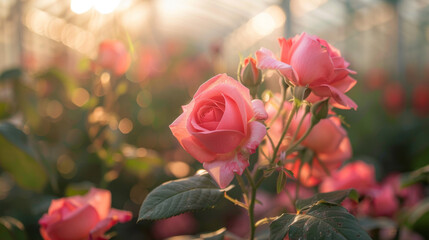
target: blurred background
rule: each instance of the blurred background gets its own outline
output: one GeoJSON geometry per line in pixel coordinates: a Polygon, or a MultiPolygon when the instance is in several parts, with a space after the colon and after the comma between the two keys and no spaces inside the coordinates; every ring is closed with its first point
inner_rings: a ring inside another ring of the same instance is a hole
{"type": "MultiPolygon", "coordinates": [[[[279,51],[277,37],[291,37],[302,32],[318,35],[340,50],[357,74],[358,85],[347,94],[360,106],[357,111],[336,111],[344,117],[353,148],[353,160],[362,160],[375,164],[379,181],[392,172],[408,172],[427,165],[429,160],[429,0],[217,0],[0,0],[0,120],[2,124],[0,140],[0,216],[10,216],[20,221],[28,239],[40,239],[38,220],[47,209],[52,199],[86,192],[91,187],[107,188],[112,192],[112,207],[133,211],[134,218],[131,222],[115,226],[116,236],[112,239],[162,239],[174,235],[213,231],[227,225],[239,235],[243,233],[242,213],[227,201],[222,202],[220,207],[173,218],[166,221],[135,223],[141,203],[150,191],[163,182],[192,175],[202,166],[182,149],[167,127],[182,111],[180,106],[188,103],[199,85],[216,74],[225,72],[235,78],[240,57],[251,55],[261,47],[279,51]],[[15,130],[4,122],[11,123],[23,132],[27,143],[21,148],[7,142],[15,130]]],[[[266,199],[274,198],[275,187],[266,185],[266,199]]],[[[265,84],[276,88],[277,80],[268,77],[265,84]]]]}

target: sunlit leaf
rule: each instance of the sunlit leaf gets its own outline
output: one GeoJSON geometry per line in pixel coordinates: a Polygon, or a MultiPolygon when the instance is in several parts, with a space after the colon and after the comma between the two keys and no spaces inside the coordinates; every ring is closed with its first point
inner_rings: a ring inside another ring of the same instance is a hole
{"type": "Polygon", "coordinates": [[[356,190],[352,189],[346,189],[348,190],[343,190],[324,193],[319,193],[309,198],[305,199],[300,199],[296,201],[296,208],[298,211],[312,206],[313,205],[319,202],[325,202],[335,204],[339,204],[347,198],[349,198],[357,202],[359,198],[359,195],[356,190]]]}
{"type": "Polygon", "coordinates": [[[363,230],[354,216],[347,212],[347,210],[341,206],[322,203],[314,205],[301,214],[295,215],[285,213],[270,224],[270,239],[282,239],[287,235],[290,240],[301,239],[299,240],[326,239],[341,239],[346,240],[367,239],[371,239],[369,235],[363,230]]]}
{"type": "Polygon", "coordinates": [[[45,171],[41,165],[35,160],[34,155],[27,143],[27,138],[24,133],[8,123],[0,123],[0,167],[11,174],[19,185],[24,188],[37,191],[41,191],[45,185],[47,178],[45,171]]]}
{"type": "Polygon", "coordinates": [[[286,183],[286,178],[287,180],[286,174],[282,171],[281,170],[278,174],[277,182],[276,186],[277,194],[279,194],[283,190],[286,183]]]}
{"type": "Polygon", "coordinates": [[[408,174],[404,174],[401,180],[401,187],[406,187],[410,186],[419,182],[424,182],[428,183],[429,181],[429,165],[427,165],[423,167],[412,172],[408,174]]]}
{"type": "Polygon", "coordinates": [[[150,192],[142,204],[140,209],[138,221],[147,220],[156,220],[171,217],[185,212],[208,208],[214,206],[217,201],[221,199],[225,191],[230,189],[220,189],[207,172],[203,172],[191,177],[181,179],[167,182],[159,186],[150,192]]]}

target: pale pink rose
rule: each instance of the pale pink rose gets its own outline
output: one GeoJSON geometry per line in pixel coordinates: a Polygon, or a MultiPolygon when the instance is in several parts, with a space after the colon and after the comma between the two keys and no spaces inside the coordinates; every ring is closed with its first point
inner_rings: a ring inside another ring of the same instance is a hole
{"type": "Polygon", "coordinates": [[[277,59],[270,50],[263,48],[256,52],[256,56],[258,63],[258,68],[263,69],[274,69],[278,70],[292,82],[295,86],[305,86],[311,89],[313,94],[322,99],[330,97],[334,106],[347,109],[353,108],[357,108],[356,103],[345,95],[357,82],[348,74],[355,74],[353,70],[348,69],[349,63],[345,61],[338,50],[319,37],[304,33],[291,39],[280,38],[279,43],[281,47],[281,55],[277,59]]]}
{"type": "Polygon", "coordinates": [[[155,239],[167,239],[165,238],[181,235],[191,235],[196,233],[197,227],[197,221],[191,213],[184,213],[184,214],[161,220],[155,222],[152,228],[152,233],[155,239]]]}
{"type": "Polygon", "coordinates": [[[96,65],[104,69],[109,70],[116,75],[121,75],[125,73],[128,69],[131,63],[131,58],[126,48],[123,43],[118,41],[112,40],[106,40],[99,45],[98,56],[96,60],[96,65]]]}
{"type": "Polygon", "coordinates": [[[348,164],[339,170],[331,174],[331,176],[325,178],[319,187],[319,192],[328,192],[353,188],[357,190],[361,194],[365,194],[372,188],[376,185],[375,175],[375,171],[374,166],[368,164],[362,161],[356,161],[348,164]]]}
{"type": "Polygon", "coordinates": [[[266,133],[265,125],[260,122],[254,120],[264,120],[267,116],[265,110],[259,100],[252,101],[248,89],[234,79],[224,74],[219,74],[201,85],[188,105],[183,106],[183,112],[170,126],[172,133],[178,140],[184,149],[196,159],[202,163],[204,168],[206,169],[221,188],[225,188],[234,178],[234,173],[242,174],[244,170],[249,164],[248,159],[249,155],[255,152],[266,133]]]}
{"type": "Polygon", "coordinates": [[[111,208],[111,193],[107,190],[92,188],[85,196],[75,196],[53,200],[52,201],[47,214],[43,215],[39,222],[41,226],[40,230],[42,237],[46,240],[102,240],[109,239],[103,234],[118,222],[126,222],[132,219],[132,213],[127,211],[123,211],[111,208]]]}

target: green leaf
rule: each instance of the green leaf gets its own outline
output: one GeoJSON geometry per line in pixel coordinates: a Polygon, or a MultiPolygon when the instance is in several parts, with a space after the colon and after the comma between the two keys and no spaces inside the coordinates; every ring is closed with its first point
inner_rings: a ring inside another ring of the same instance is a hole
{"type": "Polygon", "coordinates": [[[14,79],[18,79],[20,78],[22,74],[22,70],[19,68],[12,68],[7,70],[2,73],[1,72],[0,78],[0,82],[6,80],[14,79]]]}
{"type": "Polygon", "coordinates": [[[0,167],[11,174],[19,185],[24,188],[36,191],[41,191],[47,181],[47,176],[44,169],[34,157],[34,154],[29,147],[27,143],[27,139],[26,135],[11,124],[7,123],[0,123],[0,167]]]}
{"type": "Polygon", "coordinates": [[[422,232],[427,232],[428,225],[429,221],[429,198],[426,198],[421,201],[409,211],[409,213],[406,219],[406,224],[412,229],[422,232]]]}
{"type": "Polygon", "coordinates": [[[294,215],[285,213],[270,224],[270,239],[283,239],[287,234],[290,240],[301,239],[299,240],[326,239],[341,239],[345,240],[366,239],[371,239],[367,233],[362,229],[354,216],[348,213],[346,209],[340,206],[323,203],[312,206],[304,213],[294,215]]]}
{"type": "Polygon", "coordinates": [[[27,238],[25,231],[24,226],[21,222],[14,218],[10,217],[1,217],[0,220],[0,239],[5,240],[26,240],[27,238]]]}
{"type": "Polygon", "coordinates": [[[205,171],[204,171],[194,176],[177,180],[167,182],[159,186],[150,192],[142,204],[140,209],[138,221],[147,220],[156,220],[170,217],[190,211],[208,208],[214,206],[215,203],[222,198],[224,192],[231,189],[219,189],[216,183],[213,182],[209,174],[205,171]]]}
{"type": "Polygon", "coordinates": [[[287,180],[286,174],[282,171],[280,171],[278,175],[276,188],[277,192],[278,195],[283,190],[286,183],[286,178],[287,180]]]}
{"type": "Polygon", "coordinates": [[[194,236],[189,235],[185,235],[172,237],[167,239],[168,240],[197,240],[195,239],[204,240],[223,240],[226,233],[227,233],[226,228],[222,228],[214,232],[201,234],[197,235],[192,235],[194,236]]]}
{"type": "Polygon", "coordinates": [[[309,198],[305,199],[301,199],[296,201],[296,209],[299,211],[306,208],[310,207],[315,204],[319,202],[325,202],[333,204],[339,204],[348,197],[349,198],[357,202],[358,202],[359,196],[359,195],[356,190],[352,189],[346,189],[348,190],[343,190],[324,193],[319,193],[309,198]]]}

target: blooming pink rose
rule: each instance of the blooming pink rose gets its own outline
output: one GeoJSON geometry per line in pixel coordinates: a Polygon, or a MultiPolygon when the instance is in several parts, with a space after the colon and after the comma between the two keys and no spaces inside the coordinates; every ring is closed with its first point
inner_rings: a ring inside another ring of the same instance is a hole
{"type": "Polygon", "coordinates": [[[101,68],[110,70],[113,73],[117,75],[122,75],[127,71],[129,67],[131,62],[131,58],[125,46],[121,42],[113,40],[106,40],[99,45],[99,49],[98,56],[96,61],[96,65],[100,66],[101,68]]]}
{"type": "Polygon", "coordinates": [[[132,213],[127,211],[123,211],[111,208],[111,193],[107,190],[93,188],[84,196],[75,196],[53,200],[52,201],[47,214],[43,215],[39,222],[41,226],[40,230],[42,237],[46,240],[102,240],[109,239],[103,234],[109,229],[118,222],[126,222],[132,219],[132,213]]]}
{"type": "Polygon", "coordinates": [[[259,100],[252,101],[248,89],[234,79],[224,74],[220,74],[210,79],[199,87],[192,100],[188,105],[183,106],[183,112],[170,126],[171,131],[186,151],[203,164],[203,166],[211,175],[221,188],[225,188],[232,180],[235,173],[242,174],[245,168],[249,165],[248,158],[250,154],[253,154],[267,132],[264,124],[254,120],[263,120],[267,118],[263,103],[259,100]]]}
{"type": "Polygon", "coordinates": [[[356,73],[348,68],[349,64],[341,56],[340,51],[335,48],[319,37],[303,33],[290,39],[280,38],[279,43],[281,47],[281,55],[278,60],[270,50],[263,48],[256,52],[256,56],[258,63],[258,68],[263,69],[274,69],[278,70],[292,82],[295,86],[304,86],[310,88],[313,94],[320,98],[318,100],[330,97],[334,106],[336,107],[348,109],[352,108],[357,109],[357,104],[344,94],[356,84],[356,80],[348,75],[356,73]]]}
{"type": "Polygon", "coordinates": [[[375,170],[373,166],[366,163],[362,161],[358,161],[348,164],[339,170],[333,173],[329,177],[325,178],[319,187],[319,192],[328,192],[347,189],[352,188],[356,189],[360,194],[364,194],[368,192],[372,188],[376,185],[375,174],[375,170]]]}

